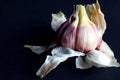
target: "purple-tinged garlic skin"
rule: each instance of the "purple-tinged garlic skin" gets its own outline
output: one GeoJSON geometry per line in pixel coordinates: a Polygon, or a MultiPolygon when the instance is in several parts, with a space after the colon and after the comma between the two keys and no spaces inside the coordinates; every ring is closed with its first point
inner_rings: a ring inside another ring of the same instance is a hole
{"type": "Polygon", "coordinates": [[[77,30],[78,20],[79,22],[78,17],[78,12],[77,12],[73,14],[69,20],[69,22],[71,22],[69,26],[67,26],[67,28],[64,32],[61,38],[61,42],[62,46],[68,47],[72,49],[75,49],[76,44],[75,46],[76,40],[77,30]]]}

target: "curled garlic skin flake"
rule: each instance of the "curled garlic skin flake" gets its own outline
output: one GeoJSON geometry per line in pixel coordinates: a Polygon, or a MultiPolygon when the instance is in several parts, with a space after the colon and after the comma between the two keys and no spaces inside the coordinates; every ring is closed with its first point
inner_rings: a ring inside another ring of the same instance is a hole
{"type": "Polygon", "coordinates": [[[47,55],[46,59],[45,61],[37,72],[36,75],[42,78],[46,75],[52,70],[56,68],[59,64],[65,61],[69,58],[74,57],[76,57],[76,68],[81,69],[87,69],[93,67],[91,66],[100,67],[120,67],[120,65],[117,61],[112,50],[110,48],[108,44],[104,41],[103,41],[102,37],[105,32],[106,28],[106,22],[103,14],[100,8],[99,2],[97,0],[96,3],[92,4],[89,4],[85,6],[81,5],[76,5],[76,8],[73,13],[68,20],[66,18],[64,14],[60,11],[60,12],[56,14],[52,14],[52,19],[51,23],[52,29],[56,32],[57,36],[56,42],[51,44],[48,46],[39,46],[25,45],[25,47],[29,48],[34,52],[38,54],[39,54],[51,48],[52,48],[51,55],[47,55]]]}

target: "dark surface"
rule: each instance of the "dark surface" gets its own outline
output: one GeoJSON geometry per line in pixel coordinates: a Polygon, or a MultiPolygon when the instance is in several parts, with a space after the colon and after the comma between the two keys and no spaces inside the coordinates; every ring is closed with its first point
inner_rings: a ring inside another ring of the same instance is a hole
{"type": "MultiPolygon", "coordinates": [[[[94,0],[43,0],[3,0],[5,1],[0,0],[0,21],[0,51],[0,80],[42,80],[34,74],[36,73],[36,72],[41,65],[44,61],[46,57],[47,52],[41,55],[37,55],[28,49],[26,49],[23,47],[25,44],[29,44],[40,45],[47,44],[54,39],[55,34],[54,33],[51,28],[50,24],[51,20],[51,13],[56,13],[60,11],[64,12],[67,17],[69,17],[73,10],[73,5],[76,4],[83,4],[92,3],[96,1],[94,0]]],[[[93,68],[86,70],[79,70],[75,68],[74,57],[73,59],[69,59],[65,62],[61,64],[54,70],[47,75],[47,76],[42,79],[44,80],[120,80],[120,68],[97,68],[93,67],[93,68]]],[[[120,5],[120,0],[99,0],[102,10],[105,15],[106,20],[107,24],[107,29],[103,39],[107,42],[115,53],[115,55],[119,62],[120,62],[120,42],[119,44],[120,38],[119,39],[120,29],[120,9],[119,11],[120,5]]]]}

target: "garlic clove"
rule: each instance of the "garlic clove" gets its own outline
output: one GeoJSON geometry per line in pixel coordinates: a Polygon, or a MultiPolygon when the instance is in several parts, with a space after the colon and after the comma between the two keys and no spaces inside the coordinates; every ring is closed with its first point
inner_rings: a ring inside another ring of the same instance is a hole
{"type": "Polygon", "coordinates": [[[61,42],[64,47],[68,47],[74,49],[75,49],[75,43],[76,39],[77,27],[79,19],[78,16],[78,12],[74,12],[70,18],[71,19],[69,19],[71,23],[70,24],[66,30],[65,31],[62,37],[61,42]]]}

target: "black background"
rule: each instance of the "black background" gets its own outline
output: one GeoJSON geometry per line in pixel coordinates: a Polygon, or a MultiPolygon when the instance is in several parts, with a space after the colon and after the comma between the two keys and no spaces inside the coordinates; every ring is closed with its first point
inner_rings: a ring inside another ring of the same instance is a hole
{"type": "MultiPolygon", "coordinates": [[[[55,35],[52,29],[50,24],[51,22],[51,13],[56,13],[60,11],[64,12],[64,13],[67,17],[68,18],[72,13],[73,9],[73,5],[78,4],[85,4],[97,2],[94,0],[0,0],[0,29],[0,80],[41,80],[40,78],[35,75],[36,71],[37,71],[44,61],[46,57],[46,54],[49,54],[49,52],[46,52],[41,55],[37,55],[28,49],[24,49],[26,48],[22,47],[26,44],[42,45],[46,45],[48,44],[54,39],[55,35]]],[[[74,58],[72,58],[61,64],[55,69],[51,72],[45,77],[44,76],[43,80],[120,80],[120,68],[96,68],[94,67],[90,69],[86,70],[80,70],[75,68],[74,58]]],[[[120,31],[120,4],[120,0],[99,0],[102,10],[105,15],[105,17],[107,24],[107,28],[106,33],[105,33],[103,38],[110,46],[115,53],[115,56],[118,60],[120,63],[120,42],[119,44],[120,38],[119,39],[120,31]]]]}

